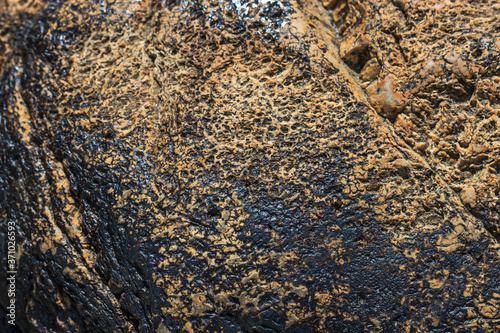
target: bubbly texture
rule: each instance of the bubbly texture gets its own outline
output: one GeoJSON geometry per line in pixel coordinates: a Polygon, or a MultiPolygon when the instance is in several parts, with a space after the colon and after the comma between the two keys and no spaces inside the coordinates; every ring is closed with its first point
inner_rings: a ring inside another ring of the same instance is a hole
{"type": "Polygon", "coordinates": [[[0,3],[0,227],[3,236],[7,221],[16,221],[18,249],[18,324],[24,331],[113,332],[444,332],[479,332],[500,330],[500,275],[498,205],[498,92],[499,8],[495,2],[387,1],[307,1],[299,0],[155,1],[18,1],[5,0],[0,3]]]}

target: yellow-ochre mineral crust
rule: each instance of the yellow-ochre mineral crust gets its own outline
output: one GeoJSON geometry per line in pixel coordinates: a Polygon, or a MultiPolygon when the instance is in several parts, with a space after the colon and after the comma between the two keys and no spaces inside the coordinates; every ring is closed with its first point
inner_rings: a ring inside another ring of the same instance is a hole
{"type": "MultiPolygon", "coordinates": [[[[500,5],[499,1],[365,0],[113,0],[0,0],[0,284],[5,290],[7,259],[5,246],[8,221],[16,224],[16,325],[23,332],[500,332],[500,175],[500,5]]],[[[0,331],[11,329],[4,316],[9,299],[0,295],[0,331]]]]}

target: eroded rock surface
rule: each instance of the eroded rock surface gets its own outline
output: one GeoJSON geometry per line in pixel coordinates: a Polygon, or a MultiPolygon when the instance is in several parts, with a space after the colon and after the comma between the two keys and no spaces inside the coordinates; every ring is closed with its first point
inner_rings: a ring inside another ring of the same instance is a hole
{"type": "MultiPolygon", "coordinates": [[[[500,303],[497,207],[496,128],[498,57],[497,5],[493,3],[389,2],[322,2],[288,1],[135,1],[93,2],[71,0],[59,2],[0,2],[0,120],[0,218],[3,243],[6,221],[15,221],[18,228],[18,327],[24,331],[99,332],[331,332],[494,331],[500,328],[500,303]]],[[[0,300],[4,309],[7,299],[2,293],[0,300]]]]}
{"type": "Polygon", "coordinates": [[[337,1],[331,13],[341,35],[340,50],[343,59],[357,74],[372,105],[383,116],[391,120],[398,136],[428,161],[431,165],[458,194],[467,208],[484,223],[486,228],[500,240],[500,208],[498,199],[500,184],[498,175],[500,163],[499,119],[500,99],[500,5],[497,1],[458,1],[454,2],[430,1],[349,1],[337,1]]]}

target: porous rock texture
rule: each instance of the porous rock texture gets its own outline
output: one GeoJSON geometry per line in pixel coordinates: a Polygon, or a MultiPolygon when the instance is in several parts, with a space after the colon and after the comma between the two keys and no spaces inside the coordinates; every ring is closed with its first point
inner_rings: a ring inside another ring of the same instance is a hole
{"type": "MultiPolygon", "coordinates": [[[[2,323],[4,331],[41,332],[492,332],[500,330],[499,183],[499,96],[500,7],[496,1],[333,0],[325,2],[297,0],[201,0],[30,1],[0,0],[0,207],[1,283],[6,285],[6,222],[17,223],[17,327],[2,323]]],[[[2,313],[9,302],[5,292],[0,297],[2,313]]]]}

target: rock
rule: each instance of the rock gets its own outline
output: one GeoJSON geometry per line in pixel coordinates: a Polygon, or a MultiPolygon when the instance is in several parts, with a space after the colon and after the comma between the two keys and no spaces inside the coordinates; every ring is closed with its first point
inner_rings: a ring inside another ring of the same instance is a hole
{"type": "Polygon", "coordinates": [[[472,214],[484,222],[486,229],[499,240],[500,236],[500,206],[497,201],[500,188],[498,180],[498,157],[499,153],[497,115],[500,110],[498,102],[500,39],[497,29],[500,11],[499,4],[490,2],[474,3],[463,1],[454,2],[385,0],[374,2],[347,0],[332,6],[332,17],[338,26],[341,37],[340,46],[355,41],[370,41],[370,57],[380,63],[380,73],[368,81],[361,71],[359,77],[373,106],[383,117],[393,118],[395,134],[405,141],[417,141],[422,143],[416,149],[457,193],[467,184],[477,190],[477,204],[470,207],[472,214]],[[411,121],[411,128],[398,125],[398,117],[408,117],[411,121]],[[392,76],[391,80],[383,79],[392,76]]]}
{"type": "MultiPolygon", "coordinates": [[[[498,38],[495,28],[499,6],[485,3],[416,1],[383,1],[372,3],[346,0],[322,2],[284,1],[135,1],[95,2],[68,0],[0,3],[0,220],[1,266],[8,267],[9,254],[16,263],[16,327],[1,319],[2,331],[45,332],[314,332],[495,331],[499,329],[499,283],[498,224],[495,218],[498,183],[496,152],[498,148],[495,84],[498,38]],[[15,226],[15,251],[8,250],[9,228],[15,226]]],[[[1,312],[7,312],[9,296],[1,293],[1,312]]],[[[7,269],[0,272],[2,287],[7,286],[7,269]]]]}

